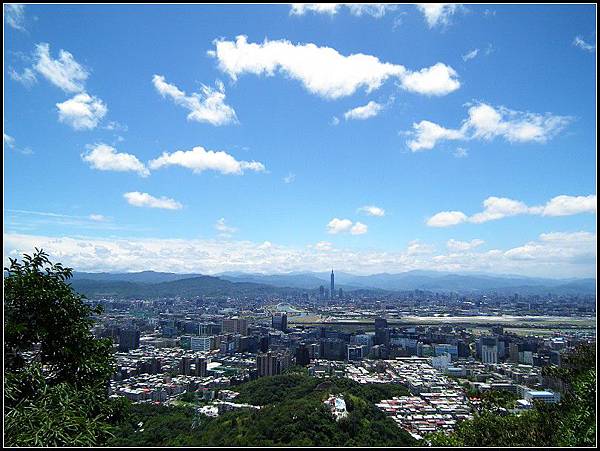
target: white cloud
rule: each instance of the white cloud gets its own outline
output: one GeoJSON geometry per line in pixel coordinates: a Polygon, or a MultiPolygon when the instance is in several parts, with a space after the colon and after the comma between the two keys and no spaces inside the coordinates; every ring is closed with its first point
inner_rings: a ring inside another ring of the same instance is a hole
{"type": "Polygon", "coordinates": [[[397,6],[390,4],[379,4],[375,3],[371,4],[350,4],[328,3],[315,3],[311,4],[291,4],[290,15],[303,15],[308,12],[333,16],[339,12],[345,6],[353,16],[359,16],[368,15],[377,18],[381,18],[389,11],[395,10],[397,6]]]}
{"type": "Polygon", "coordinates": [[[176,104],[181,106],[190,111],[186,119],[194,121],[209,123],[216,126],[225,125],[238,122],[235,111],[233,108],[225,103],[225,89],[223,83],[219,81],[216,82],[216,90],[203,84],[201,88],[201,93],[193,93],[189,96],[184,92],[178,89],[175,85],[167,83],[164,76],[160,75],[153,75],[153,82],[154,86],[161,96],[171,98],[176,104]]]}
{"type": "Polygon", "coordinates": [[[106,114],[108,110],[105,104],[98,98],[90,95],[84,92],[76,95],[72,98],[64,102],[56,104],[59,116],[59,121],[68,125],[77,130],[87,130],[94,129],[106,114]]]}
{"type": "Polygon", "coordinates": [[[25,68],[22,73],[16,72],[12,67],[9,71],[9,74],[12,79],[22,84],[27,87],[31,86],[37,82],[37,78],[34,72],[31,68],[25,68]]]}
{"type": "Polygon", "coordinates": [[[458,224],[467,221],[467,216],[463,213],[459,211],[444,211],[436,214],[427,220],[426,225],[433,227],[446,227],[458,224]]]}
{"type": "Polygon", "coordinates": [[[460,83],[457,78],[457,73],[453,68],[442,63],[438,63],[428,68],[424,68],[419,71],[407,73],[402,80],[401,85],[405,90],[430,96],[439,96],[448,94],[460,88],[460,83]]]}
{"type": "Polygon", "coordinates": [[[453,155],[457,158],[466,158],[468,155],[468,150],[465,148],[461,147],[457,147],[454,152],[453,155]]]}
{"type": "Polygon", "coordinates": [[[50,82],[64,91],[70,93],[75,93],[84,91],[85,82],[89,75],[88,71],[75,60],[72,54],[64,50],[60,50],[58,59],[53,59],[50,55],[49,43],[41,43],[36,45],[34,69],[44,76],[50,82]]]}
{"type": "Polygon", "coordinates": [[[383,105],[380,104],[374,101],[370,101],[368,104],[354,108],[344,113],[344,118],[347,120],[364,120],[378,115],[383,109],[383,105]]]}
{"type": "Polygon", "coordinates": [[[418,123],[413,123],[413,133],[417,138],[407,142],[408,147],[414,152],[425,149],[428,150],[433,148],[439,140],[460,140],[464,139],[464,133],[460,130],[447,129],[430,121],[424,120],[418,123]]]}
{"type": "Polygon", "coordinates": [[[320,241],[315,244],[314,247],[316,249],[319,251],[324,251],[322,252],[331,251],[333,248],[333,244],[330,242],[324,241],[320,241]]]}
{"type": "Polygon", "coordinates": [[[451,16],[457,11],[459,5],[455,4],[439,3],[423,3],[415,5],[422,12],[430,29],[440,25],[447,25],[451,16]]]}
{"type": "Polygon", "coordinates": [[[221,236],[232,236],[230,235],[236,232],[237,232],[237,228],[227,225],[226,222],[225,218],[221,218],[215,222],[215,229],[220,232],[221,236]]]}
{"type": "Polygon", "coordinates": [[[435,246],[429,244],[423,243],[419,240],[413,240],[408,243],[406,253],[410,256],[423,255],[428,254],[432,254],[435,250],[435,246]]]}
{"type": "Polygon", "coordinates": [[[367,233],[368,229],[368,226],[360,222],[353,223],[353,221],[346,219],[333,218],[327,225],[327,232],[330,234],[335,234],[348,232],[353,235],[361,235],[367,233]]]}
{"type": "Polygon", "coordinates": [[[293,15],[303,15],[308,12],[311,12],[324,14],[335,15],[339,9],[343,5],[335,3],[315,3],[311,4],[303,3],[305,4],[296,3],[291,5],[290,14],[293,15]]]}
{"type": "Polygon", "coordinates": [[[564,216],[585,213],[596,213],[596,195],[582,196],[575,196],[561,195],[553,198],[544,205],[529,207],[523,202],[507,198],[503,198],[492,196],[483,201],[484,210],[469,217],[462,212],[458,211],[448,212],[440,212],[428,219],[427,225],[434,227],[446,227],[465,222],[477,223],[481,223],[513,216],[527,214],[545,216],[564,216]]]}
{"type": "Polygon", "coordinates": [[[289,184],[294,182],[296,175],[290,172],[288,175],[283,178],[284,183],[289,184]]]}
{"type": "Polygon", "coordinates": [[[368,229],[368,226],[360,222],[357,222],[351,227],[350,232],[353,235],[361,235],[367,233],[368,229]]]}
{"type": "Polygon", "coordinates": [[[118,153],[115,148],[103,143],[90,146],[87,152],[81,155],[82,159],[90,164],[92,168],[104,171],[131,171],[136,172],[143,177],[147,177],[150,173],[144,164],[134,155],[125,153],[118,153]]]}
{"type": "Polygon", "coordinates": [[[477,223],[481,223],[489,221],[522,214],[525,214],[529,212],[527,205],[522,202],[506,198],[501,198],[492,196],[487,198],[483,203],[484,211],[476,214],[469,218],[469,222],[477,223]]]}
{"type": "Polygon", "coordinates": [[[594,52],[596,48],[596,46],[592,44],[590,44],[583,40],[580,36],[576,36],[573,41],[573,45],[582,49],[589,52],[594,52]]]}
{"type": "Polygon", "coordinates": [[[360,208],[356,211],[364,213],[370,216],[382,217],[385,216],[385,210],[382,208],[376,206],[370,205],[366,206],[360,207],[360,208]]]}
{"type": "Polygon", "coordinates": [[[5,133],[3,133],[3,144],[10,149],[14,150],[24,155],[30,155],[34,153],[33,150],[28,147],[22,148],[21,147],[16,145],[16,140],[11,136],[5,133]]]}
{"type": "Polygon", "coordinates": [[[469,140],[476,139],[489,140],[500,137],[512,143],[519,142],[530,142],[545,143],[561,131],[572,119],[571,117],[553,115],[549,113],[539,114],[511,110],[504,107],[495,108],[484,103],[480,103],[470,107],[468,111],[468,118],[464,121],[459,129],[448,129],[429,121],[424,120],[418,123],[413,123],[413,130],[407,134],[414,137],[407,142],[407,146],[413,151],[425,149],[432,149],[438,141],[449,140],[469,140]]]}
{"type": "Polygon", "coordinates": [[[235,80],[241,75],[247,73],[258,75],[273,76],[279,72],[301,82],[309,92],[328,99],[334,99],[354,94],[358,89],[364,89],[368,92],[378,89],[387,79],[396,78],[404,89],[426,95],[443,95],[458,89],[460,84],[453,69],[441,63],[417,72],[411,72],[401,65],[384,63],[374,56],[362,54],[342,55],[331,47],[320,47],[312,43],[295,45],[286,40],[270,41],[266,39],[262,44],[248,43],[247,36],[237,36],[236,41],[214,40],[215,48],[207,53],[217,59],[219,69],[235,80]]]}
{"type": "Polygon", "coordinates": [[[479,51],[480,50],[476,48],[468,52],[464,55],[462,55],[462,58],[465,62],[469,60],[473,59],[478,55],[479,51]]]}
{"type": "Polygon", "coordinates": [[[331,125],[335,126],[339,125],[340,121],[336,116],[334,116],[331,121],[331,125]]]}
{"type": "Polygon", "coordinates": [[[234,174],[238,175],[243,174],[245,170],[260,172],[265,172],[265,167],[262,163],[254,161],[238,161],[231,155],[223,151],[218,151],[206,150],[202,146],[198,146],[189,151],[176,151],[172,153],[165,152],[159,157],[149,162],[150,169],[158,169],[166,166],[170,166],[174,165],[192,169],[194,173],[200,173],[207,170],[212,170],[217,171],[223,174],[234,174]]]}
{"type": "Polygon", "coordinates": [[[327,225],[327,232],[331,234],[337,234],[341,232],[348,232],[352,227],[353,223],[350,219],[345,219],[333,218],[327,225]]]}
{"type": "Polygon", "coordinates": [[[542,207],[534,207],[531,209],[535,212],[540,211],[540,214],[544,216],[564,216],[582,213],[596,213],[597,205],[596,195],[580,196],[575,196],[561,195],[555,197],[549,201],[542,207]]]}
{"type": "Polygon", "coordinates": [[[475,248],[480,246],[485,243],[482,239],[474,239],[470,241],[462,241],[451,239],[446,242],[448,250],[455,251],[459,252],[471,250],[475,248]]]}
{"type": "Polygon", "coordinates": [[[130,205],[138,207],[144,207],[164,209],[175,210],[183,208],[183,205],[173,199],[165,197],[157,198],[147,193],[136,192],[130,192],[124,193],[124,197],[130,205]]]}
{"type": "Polygon", "coordinates": [[[7,24],[13,28],[22,31],[26,31],[24,26],[25,18],[25,5],[19,4],[4,4],[4,17],[7,24]]]}
{"type": "Polygon", "coordinates": [[[6,146],[10,148],[14,148],[15,146],[15,139],[9,135],[5,133],[3,133],[3,142],[6,146]]]}
{"type": "Polygon", "coordinates": [[[225,271],[238,271],[271,273],[297,271],[327,271],[332,267],[358,274],[369,274],[385,272],[400,272],[412,270],[477,271],[551,277],[595,277],[596,234],[582,231],[576,232],[544,233],[537,239],[513,248],[484,251],[471,250],[435,255],[433,246],[413,240],[405,250],[363,250],[335,248],[328,241],[297,248],[270,243],[219,239],[204,240],[195,239],[125,238],[102,238],[81,236],[77,238],[10,233],[4,233],[4,258],[6,266],[9,257],[18,258],[25,252],[30,254],[36,246],[48,252],[53,260],[82,271],[100,271],[123,272],[148,270],[187,273],[213,274],[225,271]]]}
{"type": "Polygon", "coordinates": [[[90,214],[89,217],[92,221],[103,222],[103,221],[107,221],[107,219],[104,215],[98,214],[90,214]]]}

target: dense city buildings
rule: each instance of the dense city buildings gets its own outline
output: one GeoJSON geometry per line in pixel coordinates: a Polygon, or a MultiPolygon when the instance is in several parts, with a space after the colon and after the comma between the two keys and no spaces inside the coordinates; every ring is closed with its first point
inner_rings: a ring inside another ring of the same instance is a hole
{"type": "MultiPolygon", "coordinates": [[[[515,414],[532,409],[536,402],[557,403],[565,387],[542,373],[544,367],[563,364],[565,354],[580,343],[595,342],[594,310],[588,300],[551,298],[526,303],[532,310],[518,311],[524,298],[485,295],[468,297],[415,291],[388,297],[354,294],[350,291],[334,300],[323,297],[333,288],[321,288],[292,297],[239,298],[211,297],[142,300],[98,299],[87,302],[106,308],[93,332],[100,337],[110,337],[114,340],[118,367],[111,383],[111,396],[124,396],[137,403],[175,403],[185,393],[194,393],[209,404],[203,405],[201,414],[216,417],[229,410],[257,408],[235,401],[235,385],[259,378],[284,374],[291,369],[318,378],[343,377],[362,384],[397,384],[407,389],[408,395],[378,400],[375,405],[415,438],[424,437],[431,432],[451,432],[460,421],[471,418],[482,406],[475,393],[510,392],[518,401],[513,410],[515,414]],[[216,392],[232,391],[230,399],[216,399],[216,392]]],[[[335,418],[343,417],[342,399],[334,392],[326,402],[335,418]]]]}

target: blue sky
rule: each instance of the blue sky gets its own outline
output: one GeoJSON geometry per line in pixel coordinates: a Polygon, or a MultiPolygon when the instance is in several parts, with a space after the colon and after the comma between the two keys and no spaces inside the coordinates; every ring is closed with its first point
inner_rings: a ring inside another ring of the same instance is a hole
{"type": "Polygon", "coordinates": [[[335,268],[358,273],[397,272],[414,269],[493,272],[556,277],[583,277],[595,275],[596,219],[596,5],[441,5],[426,8],[413,5],[329,6],[327,11],[308,5],[127,5],[5,5],[4,259],[41,246],[75,269],[92,271],[155,270],[213,273],[229,270],[273,272],[335,268]]]}

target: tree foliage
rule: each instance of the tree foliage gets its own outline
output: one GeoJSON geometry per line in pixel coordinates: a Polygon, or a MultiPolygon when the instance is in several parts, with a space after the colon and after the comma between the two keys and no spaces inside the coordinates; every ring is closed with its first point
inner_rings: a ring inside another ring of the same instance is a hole
{"type": "Polygon", "coordinates": [[[261,410],[243,410],[227,413],[215,418],[197,416],[192,422],[190,414],[178,409],[150,406],[134,406],[136,413],[128,422],[129,426],[120,429],[110,444],[116,446],[146,446],[152,443],[171,446],[399,446],[416,444],[415,440],[372,404],[392,394],[404,394],[407,389],[397,386],[393,388],[384,384],[362,385],[346,379],[333,378],[326,381],[309,377],[305,374],[293,373],[270,377],[265,377],[234,387],[240,393],[235,402],[244,402],[262,406],[261,410]],[[349,414],[346,418],[336,421],[322,401],[331,393],[339,394],[345,398],[349,414]],[[173,423],[186,425],[182,428],[170,427],[173,423]],[[149,421],[147,416],[154,411],[156,415],[149,421]],[[143,422],[142,432],[138,425],[143,422]]]}
{"type": "Polygon", "coordinates": [[[72,276],[72,270],[50,262],[46,253],[37,249],[33,255],[24,255],[21,262],[10,258],[10,267],[5,268],[4,289],[4,356],[5,360],[4,387],[5,415],[5,443],[11,446],[91,446],[102,443],[109,435],[110,424],[118,420],[122,414],[123,403],[108,401],[107,385],[114,367],[110,340],[96,340],[90,330],[94,322],[93,315],[101,312],[85,304],[82,297],[73,291],[67,281],[72,276]]]}
{"type": "Polygon", "coordinates": [[[568,389],[560,403],[554,404],[535,403],[535,408],[518,415],[501,416],[484,409],[482,413],[474,416],[473,420],[463,421],[451,435],[431,434],[426,439],[435,446],[595,446],[596,412],[595,405],[596,387],[595,350],[592,345],[580,345],[567,358],[568,364],[564,367],[544,370],[564,379],[565,385],[568,389]]]}

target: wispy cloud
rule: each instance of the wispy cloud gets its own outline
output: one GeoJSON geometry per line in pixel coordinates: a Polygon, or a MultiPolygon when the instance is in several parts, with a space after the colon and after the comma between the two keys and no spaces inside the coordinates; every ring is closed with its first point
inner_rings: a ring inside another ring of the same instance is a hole
{"type": "Polygon", "coordinates": [[[167,97],[174,101],[177,105],[181,106],[190,111],[187,117],[188,120],[208,123],[212,125],[218,126],[230,124],[238,122],[235,110],[230,106],[225,103],[225,89],[223,83],[217,80],[216,85],[216,89],[205,85],[201,85],[201,93],[193,93],[188,96],[176,86],[166,82],[165,77],[161,75],[154,75],[153,80],[154,87],[163,97],[167,97]]]}
{"type": "Polygon", "coordinates": [[[589,52],[593,52],[596,50],[596,46],[592,44],[587,43],[581,36],[576,36],[573,41],[573,45],[581,49],[589,52]]]}
{"type": "Polygon", "coordinates": [[[484,103],[478,103],[470,107],[468,111],[468,118],[464,120],[460,128],[456,129],[449,129],[432,122],[425,120],[418,123],[413,123],[413,131],[407,133],[413,137],[406,143],[412,151],[427,150],[434,148],[439,141],[450,140],[466,141],[475,139],[488,140],[500,137],[512,143],[519,142],[531,142],[544,143],[560,132],[572,121],[572,117],[555,115],[548,113],[540,114],[516,111],[503,107],[493,107],[484,103]]]}

